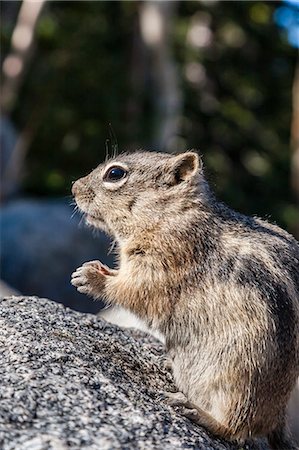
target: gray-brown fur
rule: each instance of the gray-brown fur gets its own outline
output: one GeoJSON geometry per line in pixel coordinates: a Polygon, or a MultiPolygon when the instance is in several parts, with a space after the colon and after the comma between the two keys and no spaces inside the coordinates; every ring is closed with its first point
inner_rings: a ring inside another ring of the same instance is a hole
{"type": "Polygon", "coordinates": [[[163,334],[172,363],[175,382],[185,401],[180,402],[192,418],[215,433],[229,439],[242,441],[249,437],[268,436],[272,448],[293,448],[284,426],[286,404],[299,373],[299,247],[294,238],[280,228],[260,219],[247,217],[237,213],[217,201],[207,185],[197,153],[189,152],[175,156],[157,153],[140,152],[120,155],[101,165],[87,176],[74,183],[73,190],[78,207],[86,214],[87,222],[112,234],[117,241],[119,263],[117,271],[112,271],[98,262],[87,263],[73,274],[72,281],[79,291],[95,297],[105,297],[109,303],[127,308],[146,322],[148,326],[163,334]],[[127,176],[119,182],[102,181],[107,168],[119,165],[127,170],[127,176]]]}

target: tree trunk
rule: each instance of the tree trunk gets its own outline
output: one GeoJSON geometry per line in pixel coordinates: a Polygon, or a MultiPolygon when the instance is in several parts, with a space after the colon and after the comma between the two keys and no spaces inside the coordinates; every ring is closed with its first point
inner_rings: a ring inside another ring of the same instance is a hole
{"type": "Polygon", "coordinates": [[[178,3],[174,1],[153,1],[149,0],[141,3],[139,19],[140,23],[141,37],[145,47],[149,53],[151,61],[151,75],[154,81],[154,103],[156,127],[154,134],[153,144],[156,150],[173,151],[177,150],[177,140],[180,130],[180,121],[182,109],[182,96],[179,87],[179,83],[176,65],[173,58],[171,50],[171,38],[172,20],[178,3]]]}

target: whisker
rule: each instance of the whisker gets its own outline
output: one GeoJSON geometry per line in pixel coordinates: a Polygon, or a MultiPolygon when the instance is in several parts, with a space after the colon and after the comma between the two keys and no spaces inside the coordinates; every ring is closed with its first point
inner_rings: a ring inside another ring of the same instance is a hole
{"type": "Polygon", "coordinates": [[[111,123],[109,123],[109,133],[111,141],[112,150],[113,152],[113,158],[116,158],[118,155],[118,143],[117,138],[111,123]]]}
{"type": "Polygon", "coordinates": [[[80,213],[79,207],[75,204],[72,215],[71,216],[72,219],[77,213],[80,213]]]}
{"type": "Polygon", "coordinates": [[[105,158],[105,162],[107,162],[109,158],[109,139],[106,139],[105,144],[106,155],[105,158]]]}
{"type": "Polygon", "coordinates": [[[74,198],[72,194],[68,195],[63,196],[63,199],[68,200],[70,202],[74,201],[74,198]]]}
{"type": "Polygon", "coordinates": [[[100,234],[100,230],[98,229],[94,226],[92,226],[92,234],[94,238],[98,238],[100,234]]]}
{"type": "Polygon", "coordinates": [[[108,302],[105,298],[105,304],[103,308],[100,310],[102,311],[106,310],[111,307],[112,303],[108,302]]]}
{"type": "Polygon", "coordinates": [[[83,213],[79,221],[78,226],[79,227],[80,227],[84,226],[85,222],[83,222],[85,219],[86,214],[84,213],[83,213]]]}
{"type": "Polygon", "coordinates": [[[114,250],[116,246],[117,242],[117,241],[115,238],[111,243],[108,250],[108,255],[110,255],[114,250]]]}

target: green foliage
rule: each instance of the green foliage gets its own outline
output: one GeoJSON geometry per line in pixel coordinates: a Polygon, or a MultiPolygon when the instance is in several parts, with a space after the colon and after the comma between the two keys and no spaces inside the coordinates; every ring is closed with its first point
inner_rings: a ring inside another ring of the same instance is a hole
{"type": "MultiPolygon", "coordinates": [[[[188,119],[184,136],[189,146],[199,148],[204,155],[207,167],[219,196],[237,209],[250,214],[269,215],[271,219],[291,228],[299,218],[291,198],[289,182],[290,161],[289,134],[291,115],[291,93],[296,57],[296,51],[290,47],[273,22],[273,12],[279,4],[260,2],[222,2],[212,6],[207,5],[204,10],[202,20],[208,22],[214,33],[214,39],[212,45],[196,52],[177,41],[181,66],[192,64],[195,72],[193,84],[184,79],[184,90],[186,94],[185,114],[188,119]],[[196,66],[199,80],[196,83],[196,66]]],[[[190,14],[195,14],[196,4],[188,2],[177,21],[190,22],[190,14]]]]}
{"type": "MultiPolygon", "coordinates": [[[[273,20],[273,12],[280,3],[259,1],[245,2],[214,2],[180,1],[172,28],[173,55],[178,67],[184,103],[179,140],[182,146],[181,150],[196,148],[203,155],[207,173],[219,197],[235,208],[245,213],[267,216],[290,229],[298,218],[289,185],[290,158],[289,137],[291,114],[291,91],[297,52],[290,47],[273,20]]],[[[25,185],[28,192],[40,195],[69,195],[71,181],[88,172],[106,157],[105,143],[109,135],[108,125],[110,121],[117,136],[120,149],[149,148],[155,128],[154,87],[146,69],[149,62],[144,55],[142,61],[135,57],[138,46],[138,11],[141,2],[129,1],[99,2],[62,1],[49,3],[39,23],[37,31],[37,51],[23,86],[13,118],[20,128],[32,127],[34,137],[28,157],[25,185]]]]}

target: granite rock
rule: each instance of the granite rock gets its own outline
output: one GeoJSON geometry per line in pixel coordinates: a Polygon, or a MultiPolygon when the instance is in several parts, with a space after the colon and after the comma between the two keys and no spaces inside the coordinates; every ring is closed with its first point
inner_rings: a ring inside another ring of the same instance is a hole
{"type": "Polygon", "coordinates": [[[14,296],[0,300],[0,351],[1,355],[0,420],[0,449],[5,450],[62,450],[69,449],[107,450],[156,449],[171,450],[190,449],[207,450],[266,449],[260,444],[234,445],[217,439],[181,415],[179,410],[165,404],[162,393],[174,389],[171,373],[163,365],[163,345],[152,337],[136,330],[124,330],[93,315],[80,313],[69,309],[60,304],[35,297],[14,296]]]}

